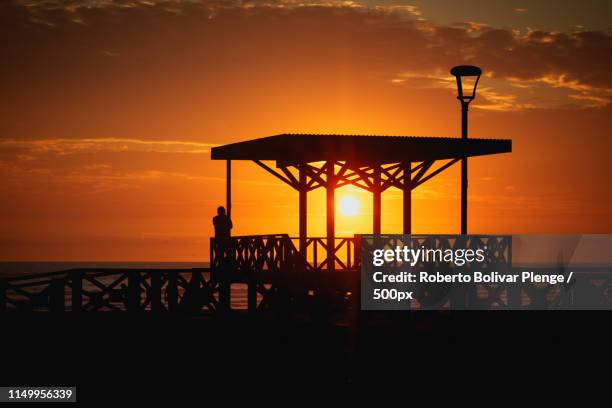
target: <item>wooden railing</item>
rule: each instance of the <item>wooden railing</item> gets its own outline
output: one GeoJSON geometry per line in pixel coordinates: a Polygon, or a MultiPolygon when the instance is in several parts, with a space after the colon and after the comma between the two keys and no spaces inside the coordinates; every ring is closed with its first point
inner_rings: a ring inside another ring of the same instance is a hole
{"type": "Polygon", "coordinates": [[[285,260],[296,254],[297,250],[293,245],[287,234],[272,234],[265,235],[234,236],[230,238],[222,240],[210,238],[210,261],[211,271],[214,276],[224,263],[231,262],[231,269],[236,270],[248,271],[252,270],[276,272],[281,270],[285,260]]]}
{"type": "Polygon", "coordinates": [[[97,269],[77,269],[17,277],[0,280],[0,311],[8,310],[23,311],[69,311],[78,312],[101,311],[194,311],[204,309],[215,311],[217,302],[214,285],[210,282],[209,268],[187,269],[97,269]]]}
{"type": "MultiPolygon", "coordinates": [[[[334,239],[334,270],[355,270],[358,263],[359,254],[355,249],[356,237],[339,237],[334,239]]],[[[326,271],[328,264],[327,241],[325,237],[308,237],[306,241],[306,255],[307,271],[326,271]]],[[[291,237],[294,247],[299,247],[299,238],[295,237],[291,237]]]]}
{"type": "MultiPolygon", "coordinates": [[[[234,236],[225,241],[218,241],[211,237],[211,267],[213,271],[219,266],[224,257],[220,256],[219,251],[223,248],[226,256],[235,261],[234,268],[254,269],[265,271],[279,271],[285,260],[299,255],[299,237],[290,237],[286,234],[272,234],[265,235],[234,236]]],[[[357,268],[359,254],[355,250],[355,237],[340,237],[334,239],[334,269],[346,270],[357,268]]],[[[322,271],[327,269],[328,263],[327,242],[325,237],[308,237],[306,241],[306,271],[322,271]]]]}
{"type": "MultiPolygon", "coordinates": [[[[232,237],[221,245],[215,239],[211,239],[210,268],[189,269],[78,269],[0,279],[0,311],[59,311],[88,312],[92,311],[211,312],[230,309],[230,286],[236,283],[248,286],[248,310],[283,309],[285,301],[296,293],[302,293],[312,288],[321,289],[323,285],[336,285],[331,289],[341,292],[359,281],[361,237],[336,238],[334,250],[334,274],[349,279],[329,280],[326,238],[309,236],[306,243],[306,261],[297,250],[299,239],[283,234],[232,237]]],[[[612,304],[612,274],[609,270],[575,269],[577,284],[560,290],[559,285],[513,284],[479,285],[471,300],[487,308],[521,308],[536,304],[553,307],[587,307],[594,298],[599,304],[612,304]]],[[[480,237],[468,242],[439,238],[435,243],[425,241],[432,237],[412,235],[410,245],[423,245],[444,248],[452,248],[458,245],[465,248],[479,248],[486,244],[492,257],[491,262],[505,262],[510,266],[512,249],[497,236],[480,237]]],[[[520,273],[524,268],[513,266],[514,273],[520,273]]],[[[390,240],[388,245],[398,245],[395,241],[390,240]]]]}
{"type": "Polygon", "coordinates": [[[283,234],[236,236],[225,239],[210,238],[210,249],[211,285],[218,289],[218,295],[220,310],[226,312],[231,309],[231,285],[236,284],[247,284],[247,306],[250,311],[275,308],[281,301],[287,298],[288,288],[291,283],[297,281],[297,271],[300,267],[300,260],[298,252],[288,235],[283,234]]]}

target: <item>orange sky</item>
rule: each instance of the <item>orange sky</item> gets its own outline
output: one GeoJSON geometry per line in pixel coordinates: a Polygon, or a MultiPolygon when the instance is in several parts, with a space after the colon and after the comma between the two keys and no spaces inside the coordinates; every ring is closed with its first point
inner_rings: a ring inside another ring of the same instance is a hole
{"type": "MultiPolygon", "coordinates": [[[[0,260],[207,261],[212,214],[224,200],[224,163],[210,161],[211,146],[286,132],[356,133],[441,136],[459,136],[459,108],[447,69],[462,62],[481,66],[485,73],[470,111],[470,137],[512,138],[514,153],[470,159],[470,233],[612,233],[610,146],[612,79],[612,40],[608,26],[592,15],[611,13],[606,2],[594,2],[591,11],[582,15],[562,1],[551,14],[541,11],[543,2],[504,2],[479,11],[477,16],[450,12],[422,2],[242,2],[134,1],[121,8],[110,1],[52,1],[42,2],[18,1],[0,6],[1,31],[0,104],[0,260]]],[[[234,234],[297,233],[297,194],[252,163],[234,165],[234,234]]],[[[459,231],[459,169],[457,165],[414,191],[414,233],[454,233],[459,231]]],[[[337,216],[337,233],[371,232],[371,198],[366,192],[352,191],[362,204],[358,217],[337,216]]],[[[400,192],[390,190],[383,195],[383,232],[401,232],[400,192]]],[[[310,235],[323,235],[325,221],[323,191],[316,191],[309,199],[310,235]]]]}

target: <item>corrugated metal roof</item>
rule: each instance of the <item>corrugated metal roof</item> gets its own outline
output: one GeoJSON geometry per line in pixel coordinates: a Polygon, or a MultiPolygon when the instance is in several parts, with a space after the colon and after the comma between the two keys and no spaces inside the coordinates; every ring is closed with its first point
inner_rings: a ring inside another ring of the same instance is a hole
{"type": "Polygon", "coordinates": [[[365,163],[389,163],[403,161],[417,161],[445,159],[512,152],[512,140],[500,139],[484,139],[472,138],[465,140],[460,138],[442,137],[398,136],[321,134],[280,134],[267,137],[239,142],[213,148],[211,154],[213,160],[276,160],[279,166],[298,163],[331,160],[365,163]]]}

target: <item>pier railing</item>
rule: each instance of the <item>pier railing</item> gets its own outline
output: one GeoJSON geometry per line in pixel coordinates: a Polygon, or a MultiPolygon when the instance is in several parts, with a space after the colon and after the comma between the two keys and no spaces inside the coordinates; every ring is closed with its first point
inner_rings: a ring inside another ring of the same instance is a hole
{"type": "Polygon", "coordinates": [[[153,312],[174,311],[192,311],[206,309],[215,312],[217,305],[214,286],[210,283],[209,268],[187,269],[102,269],[76,269],[17,277],[0,280],[0,311],[66,311],[79,312],[102,311],[149,311],[153,312]]]}
{"type": "MultiPolygon", "coordinates": [[[[241,268],[250,270],[269,271],[278,271],[282,269],[285,262],[299,255],[299,238],[290,236],[286,234],[263,235],[234,236],[226,240],[217,240],[211,237],[210,255],[212,271],[219,268],[224,258],[231,258],[235,264],[233,268],[241,268]]],[[[358,238],[352,237],[339,237],[334,239],[334,270],[354,270],[358,265],[359,255],[355,249],[355,243],[358,238]]],[[[307,271],[322,271],[328,268],[327,242],[325,237],[307,237],[306,245],[305,267],[307,271]]]]}
{"type": "MultiPolygon", "coordinates": [[[[283,234],[233,237],[223,243],[211,238],[210,268],[186,269],[78,269],[0,279],[0,311],[61,311],[84,312],[96,311],[207,312],[214,313],[231,309],[232,285],[240,285],[240,291],[247,292],[247,307],[250,311],[263,310],[284,310],[290,301],[298,296],[322,293],[345,299],[356,293],[360,277],[360,248],[363,244],[359,236],[335,239],[334,256],[334,273],[329,275],[326,240],[319,237],[308,237],[305,256],[298,252],[299,239],[283,234]]],[[[607,301],[612,307],[612,275],[609,270],[573,269],[580,281],[573,286],[560,289],[559,285],[518,284],[483,284],[478,286],[470,302],[476,302],[486,308],[521,308],[536,304],[554,307],[588,307],[592,299],[597,299],[597,305],[607,301]],[[577,292],[589,295],[579,298],[577,292]]],[[[511,247],[505,246],[499,236],[489,236],[486,240],[479,238],[468,243],[468,247],[479,247],[486,244],[497,261],[511,263],[511,247]]],[[[427,245],[444,248],[459,244],[443,238],[427,245]]],[[[423,245],[430,237],[413,235],[411,245],[423,245]]],[[[513,266],[514,273],[520,272],[524,268],[513,266]]],[[[387,245],[399,244],[391,239],[387,245]]]]}
{"type": "MultiPolygon", "coordinates": [[[[339,237],[334,239],[334,257],[333,261],[335,270],[355,270],[358,265],[359,259],[359,255],[356,250],[356,243],[358,238],[352,237],[339,237]]],[[[324,271],[328,266],[329,261],[327,254],[327,241],[325,237],[308,237],[306,241],[306,262],[308,271],[324,271]]],[[[290,238],[296,248],[299,246],[299,238],[294,237],[290,238]]]]}

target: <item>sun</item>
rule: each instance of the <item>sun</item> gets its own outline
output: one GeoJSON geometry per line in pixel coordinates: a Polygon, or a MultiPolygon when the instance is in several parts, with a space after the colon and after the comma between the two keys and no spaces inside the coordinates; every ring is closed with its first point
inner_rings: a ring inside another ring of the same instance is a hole
{"type": "Polygon", "coordinates": [[[360,207],[359,201],[356,197],[349,195],[345,195],[339,202],[339,208],[342,215],[347,216],[354,216],[358,214],[360,207]]]}

